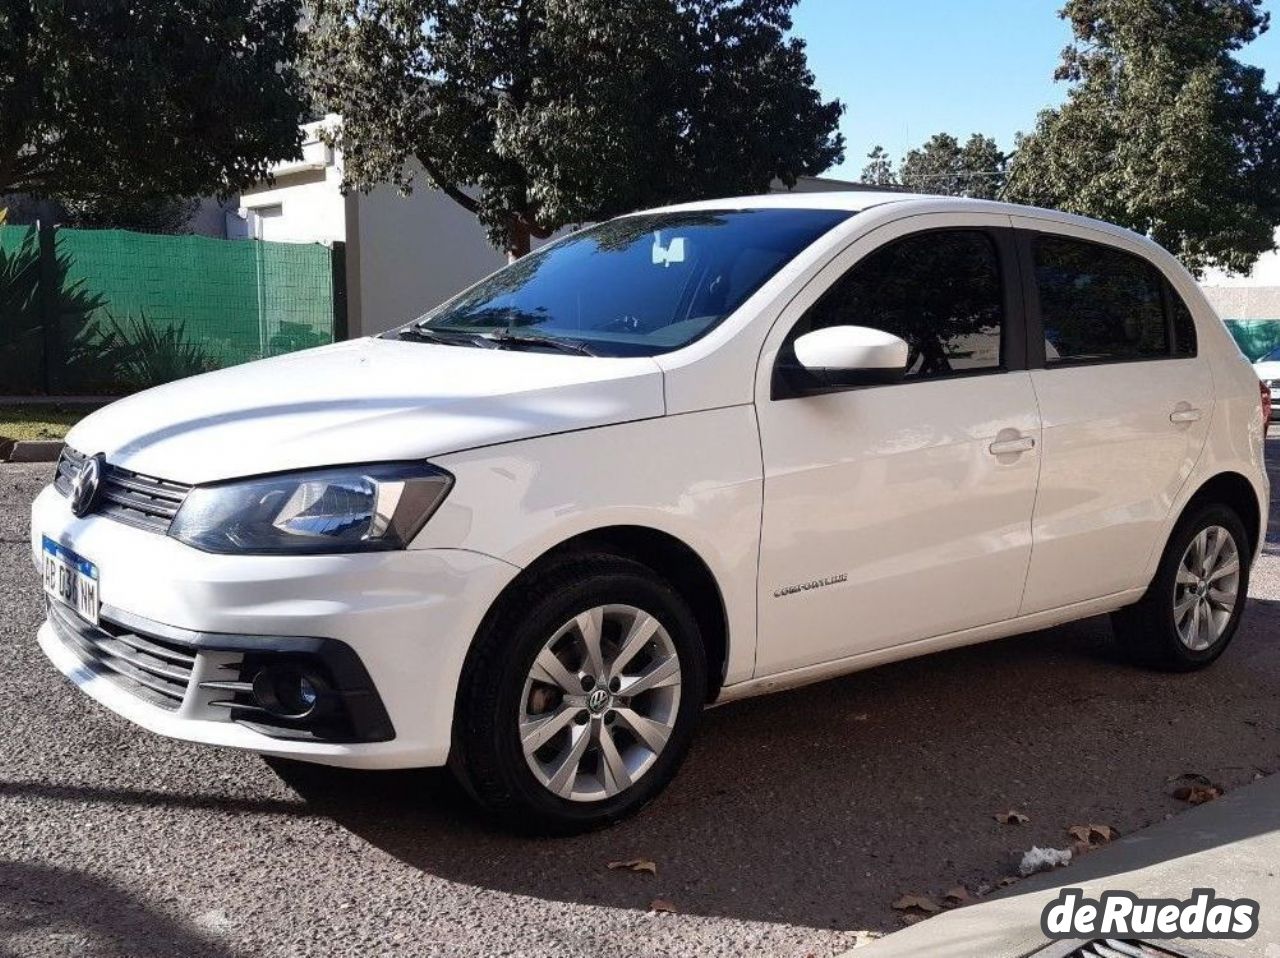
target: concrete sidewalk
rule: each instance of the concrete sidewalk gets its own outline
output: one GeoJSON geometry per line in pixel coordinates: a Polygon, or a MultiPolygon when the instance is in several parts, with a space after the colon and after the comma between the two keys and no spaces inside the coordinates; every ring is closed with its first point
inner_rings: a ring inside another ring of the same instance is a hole
{"type": "Polygon", "coordinates": [[[928,919],[856,951],[857,958],[902,958],[916,955],[931,958],[1024,958],[1050,943],[1040,932],[1041,911],[1064,887],[1083,888],[1086,896],[1095,899],[1105,890],[1126,890],[1142,897],[1190,898],[1193,889],[1209,887],[1225,898],[1249,897],[1259,901],[1259,932],[1253,939],[1185,942],[1188,947],[1209,955],[1280,958],[1280,796],[1280,775],[1273,775],[1088,854],[1069,867],[1022,881],[1003,895],[928,919]]]}

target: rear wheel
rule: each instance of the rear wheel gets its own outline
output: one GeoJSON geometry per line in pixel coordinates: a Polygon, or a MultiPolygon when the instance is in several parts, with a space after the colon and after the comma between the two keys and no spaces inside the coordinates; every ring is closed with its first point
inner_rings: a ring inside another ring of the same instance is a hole
{"type": "Polygon", "coordinates": [[[669,782],[686,750],[706,695],[705,658],[696,620],[685,602],[667,582],[642,564],[614,556],[596,555],[573,558],[530,577],[502,602],[479,632],[460,685],[451,766],[480,803],[518,826],[541,831],[570,832],[602,826],[636,811],[669,782]]]}
{"type": "Polygon", "coordinates": [[[1221,504],[1207,504],[1184,517],[1171,536],[1152,585],[1140,602],[1113,615],[1113,626],[1119,643],[1132,657],[1158,668],[1187,671],[1207,666],[1223,652],[1234,635],[1246,600],[1250,558],[1247,535],[1238,514],[1221,504]]]}

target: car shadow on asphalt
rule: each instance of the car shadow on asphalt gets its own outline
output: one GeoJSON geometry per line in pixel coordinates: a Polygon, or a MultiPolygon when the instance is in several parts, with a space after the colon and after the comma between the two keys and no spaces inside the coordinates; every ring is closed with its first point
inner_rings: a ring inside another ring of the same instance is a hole
{"type": "MultiPolygon", "coordinates": [[[[0,958],[22,954],[55,953],[81,956],[116,955],[137,958],[235,958],[234,954],[165,914],[157,904],[145,901],[122,890],[117,884],[79,871],[37,864],[0,860],[0,958]]],[[[225,916],[214,915],[211,920],[227,920],[225,916]]]]}
{"type": "Polygon", "coordinates": [[[1101,821],[1127,834],[1186,808],[1170,794],[1179,774],[1195,772],[1231,789],[1280,767],[1274,700],[1280,684],[1280,655],[1271,638],[1280,633],[1280,602],[1255,599],[1232,647],[1212,669],[1192,675],[1162,674],[1131,667],[1114,654],[1108,619],[1096,618],[1033,634],[911,660],[798,690],[708,710],[689,758],[672,786],[639,815],[604,831],[559,840],[514,836],[483,821],[444,771],[359,773],[277,761],[272,766],[311,808],[418,870],[456,882],[551,900],[643,909],[660,897],[686,913],[844,929],[897,927],[888,903],[905,891],[935,895],[962,883],[972,892],[1013,873],[1022,852],[1034,845],[1066,846],[1070,824],[1101,821]],[[657,875],[608,868],[609,863],[639,858],[656,862],[657,875]],[[1026,826],[1000,825],[995,814],[1013,808],[1031,816],[1026,826]]]}

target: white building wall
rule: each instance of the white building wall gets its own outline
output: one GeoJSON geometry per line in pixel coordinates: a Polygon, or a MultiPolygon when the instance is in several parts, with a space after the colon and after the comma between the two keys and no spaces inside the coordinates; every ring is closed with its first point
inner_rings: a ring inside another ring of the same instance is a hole
{"type": "Polygon", "coordinates": [[[347,240],[346,201],[341,192],[342,173],[341,156],[319,139],[322,129],[337,122],[337,118],[332,116],[305,126],[301,159],[283,162],[273,167],[274,182],[245,191],[241,196],[239,213],[245,220],[247,237],[271,241],[329,243],[347,240]]]}
{"type": "MultiPolygon", "coordinates": [[[[1272,251],[1261,256],[1249,274],[1231,275],[1219,270],[1208,270],[1200,281],[1207,297],[1224,320],[1252,321],[1263,320],[1280,321],[1280,251],[1272,251]]],[[[1280,228],[1276,233],[1276,242],[1280,245],[1280,228]]]]}

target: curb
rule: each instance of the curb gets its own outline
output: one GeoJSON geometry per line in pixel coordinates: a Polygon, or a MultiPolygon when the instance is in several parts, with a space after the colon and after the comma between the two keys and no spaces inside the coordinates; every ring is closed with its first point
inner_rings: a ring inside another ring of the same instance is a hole
{"type": "Polygon", "coordinates": [[[23,463],[56,462],[61,452],[64,444],[62,440],[22,440],[16,441],[0,439],[0,461],[23,463]]]}

